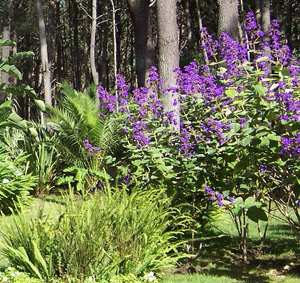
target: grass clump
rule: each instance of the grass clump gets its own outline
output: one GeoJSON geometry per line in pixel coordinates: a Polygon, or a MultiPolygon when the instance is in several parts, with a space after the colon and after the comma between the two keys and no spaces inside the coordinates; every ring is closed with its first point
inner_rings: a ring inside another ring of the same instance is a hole
{"type": "Polygon", "coordinates": [[[151,189],[144,191],[135,189],[129,194],[126,189],[114,190],[108,187],[100,193],[86,201],[76,200],[73,194],[64,197],[64,204],[58,214],[53,216],[40,209],[36,217],[28,219],[23,212],[18,215],[13,215],[13,225],[7,223],[2,232],[1,253],[9,260],[10,264],[36,278],[49,280],[53,278],[60,278],[64,280],[75,278],[73,282],[81,282],[90,276],[97,281],[108,280],[117,274],[126,275],[130,274],[140,277],[150,271],[174,266],[179,258],[184,256],[180,253],[171,253],[178,250],[179,244],[176,240],[181,231],[171,229],[176,219],[176,210],[170,207],[170,201],[165,196],[164,191],[151,189]]]}

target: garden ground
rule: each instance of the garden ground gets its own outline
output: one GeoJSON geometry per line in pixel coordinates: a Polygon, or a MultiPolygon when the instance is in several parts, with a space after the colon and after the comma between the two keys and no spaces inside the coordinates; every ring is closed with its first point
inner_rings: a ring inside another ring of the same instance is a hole
{"type": "MultiPolygon", "coordinates": [[[[297,240],[287,224],[275,212],[275,216],[270,221],[263,253],[259,254],[256,247],[259,245],[259,237],[255,223],[250,223],[249,260],[248,264],[243,263],[241,255],[238,250],[238,241],[234,226],[230,220],[229,215],[225,214],[214,222],[206,236],[217,236],[213,239],[207,240],[202,242],[202,248],[199,257],[189,264],[185,264],[176,270],[167,271],[163,274],[158,274],[162,279],[162,283],[176,283],[221,282],[225,283],[230,282],[288,282],[293,283],[300,282],[300,269],[299,248],[297,244],[297,240]]],[[[55,196],[51,195],[43,199],[36,198],[32,207],[28,212],[28,216],[34,216],[39,206],[44,205],[45,211],[51,211],[52,213],[60,207],[60,201],[55,196]]],[[[7,259],[2,258],[0,262],[0,266],[5,269],[8,265],[7,259]]],[[[264,228],[262,223],[261,228],[264,228]]]]}

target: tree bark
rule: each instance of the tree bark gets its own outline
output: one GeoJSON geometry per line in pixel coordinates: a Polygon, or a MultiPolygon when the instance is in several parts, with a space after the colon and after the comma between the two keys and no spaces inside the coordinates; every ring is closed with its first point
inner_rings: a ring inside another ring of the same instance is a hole
{"type": "Polygon", "coordinates": [[[98,73],[96,69],[95,54],[95,46],[96,34],[97,16],[97,0],[92,0],[92,21],[91,30],[90,49],[90,58],[91,70],[94,84],[97,86],[99,82],[98,75],[98,73]]]}
{"type": "MultiPolygon", "coordinates": [[[[3,28],[2,39],[5,40],[11,40],[11,0],[5,0],[4,24],[3,28]]],[[[0,82],[6,84],[6,88],[10,86],[11,78],[9,74],[4,72],[3,71],[0,75],[1,80],[0,82]]],[[[12,49],[11,46],[4,46],[2,49],[2,58],[8,58],[10,55],[12,49]]],[[[4,91],[0,91],[0,103],[4,102],[7,96],[7,95],[4,91]]]]}
{"type": "Polygon", "coordinates": [[[224,32],[228,34],[232,39],[237,40],[238,40],[239,30],[238,31],[239,19],[238,4],[238,0],[218,0],[219,8],[219,13],[218,32],[218,36],[220,36],[222,32],[224,32]]]}
{"type": "Polygon", "coordinates": [[[129,9],[134,29],[135,41],[136,70],[137,78],[139,87],[145,86],[151,67],[154,65],[153,47],[152,38],[152,28],[150,20],[150,11],[149,4],[147,0],[127,0],[127,2],[129,9]]]}
{"type": "Polygon", "coordinates": [[[41,54],[42,68],[43,76],[44,88],[44,92],[45,104],[50,106],[52,105],[51,86],[51,76],[48,59],[48,52],[47,47],[46,32],[44,19],[41,0],[36,0],[39,27],[40,45],[41,54]]]}
{"type": "Polygon", "coordinates": [[[193,46],[193,37],[192,26],[192,22],[190,8],[190,0],[185,0],[185,14],[186,18],[187,32],[187,41],[189,50],[191,50],[193,46]]]}
{"type": "MultiPolygon", "coordinates": [[[[176,0],[157,0],[157,9],[158,31],[158,43],[159,53],[158,66],[160,75],[163,81],[162,89],[166,88],[175,87],[176,85],[176,74],[172,71],[179,66],[179,41],[178,36],[177,13],[176,0]]],[[[174,129],[178,132],[180,132],[180,98],[178,93],[174,93],[169,90],[162,93],[163,105],[166,111],[173,113],[175,122],[174,129]]]]}
{"type": "MultiPolygon", "coordinates": [[[[264,51],[264,56],[271,56],[271,50],[269,44],[271,39],[269,35],[269,30],[271,25],[270,6],[270,1],[268,0],[260,0],[261,20],[261,28],[264,33],[263,40],[264,44],[265,42],[264,51]]],[[[267,75],[271,73],[271,65],[269,62],[267,65],[267,75]]]]}

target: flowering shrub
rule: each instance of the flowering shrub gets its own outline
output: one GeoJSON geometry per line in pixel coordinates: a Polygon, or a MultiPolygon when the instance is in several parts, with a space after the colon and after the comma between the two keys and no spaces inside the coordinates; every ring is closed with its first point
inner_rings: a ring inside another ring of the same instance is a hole
{"type": "MultiPolygon", "coordinates": [[[[126,177],[128,186],[137,182],[142,187],[149,182],[161,187],[167,187],[170,193],[175,194],[178,202],[190,204],[194,219],[201,220],[201,203],[206,195],[208,200],[230,210],[234,220],[241,217],[246,217],[257,223],[268,219],[264,202],[274,201],[284,214],[288,206],[293,207],[297,216],[300,194],[299,177],[300,115],[299,86],[300,65],[294,60],[288,47],[281,42],[278,22],[274,19],[270,31],[270,42],[262,42],[263,32],[258,30],[254,14],[249,12],[246,22],[245,35],[241,42],[236,42],[224,33],[215,42],[204,27],[202,31],[203,47],[207,56],[203,61],[211,63],[198,66],[194,61],[182,69],[178,68],[174,70],[177,74],[177,85],[169,90],[179,92],[181,97],[181,113],[180,134],[174,133],[171,126],[173,122],[173,113],[165,113],[158,96],[162,92],[161,81],[154,67],[151,71],[147,88],[136,89],[129,96],[129,88],[125,83],[123,78],[119,75],[116,95],[111,95],[100,87],[98,91],[104,115],[117,115],[124,123],[124,137],[122,144],[125,153],[117,164],[126,177]]],[[[241,246],[245,244],[246,231],[241,237],[241,246]]],[[[300,217],[295,221],[288,219],[297,228],[300,217]]]]}

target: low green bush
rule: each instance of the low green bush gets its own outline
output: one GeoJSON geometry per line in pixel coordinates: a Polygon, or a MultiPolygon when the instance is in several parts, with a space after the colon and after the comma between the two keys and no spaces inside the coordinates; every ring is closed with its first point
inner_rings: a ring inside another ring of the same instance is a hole
{"type": "Polygon", "coordinates": [[[13,216],[14,225],[7,223],[1,233],[4,239],[0,244],[1,252],[9,260],[11,265],[37,278],[43,279],[62,278],[75,278],[79,280],[84,280],[90,276],[98,282],[111,279],[116,275],[128,275],[143,276],[151,270],[156,271],[162,268],[173,267],[179,259],[185,256],[177,250],[180,244],[177,240],[181,230],[172,231],[171,227],[180,222],[182,227],[186,220],[179,220],[178,211],[170,207],[170,200],[165,197],[165,191],[150,189],[142,191],[136,188],[129,194],[126,189],[112,190],[108,185],[100,192],[96,192],[88,201],[76,200],[72,193],[65,197],[65,205],[56,216],[45,215],[42,209],[35,218],[28,220],[24,213],[13,216]]]}
{"type": "Polygon", "coordinates": [[[12,157],[6,149],[4,144],[0,143],[0,211],[7,214],[18,209],[20,205],[26,206],[30,204],[31,199],[29,193],[33,188],[36,184],[35,179],[31,174],[27,174],[27,170],[24,164],[26,157],[22,154],[12,157]]]}

